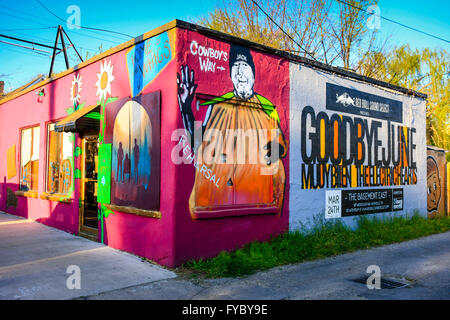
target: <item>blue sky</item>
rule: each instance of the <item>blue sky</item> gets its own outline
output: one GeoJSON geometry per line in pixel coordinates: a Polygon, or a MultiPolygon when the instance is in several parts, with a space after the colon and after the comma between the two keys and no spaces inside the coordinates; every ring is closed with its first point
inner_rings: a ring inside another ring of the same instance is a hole
{"type": "MultiPolygon", "coordinates": [[[[84,0],[39,0],[57,15],[65,20],[71,15],[65,11],[71,5],[77,5],[81,11],[81,25],[97,28],[109,29],[136,36],[153,29],[174,19],[178,19],[193,22],[215,7],[215,0],[164,1],[142,0],[131,1],[105,0],[92,1],[84,0]]],[[[62,24],[72,40],[81,51],[93,53],[98,50],[98,46],[102,43],[105,50],[127,41],[128,37],[95,31],[79,30],[70,30],[59,20],[47,11],[35,0],[0,0],[0,33],[16,37],[28,39],[47,44],[53,45],[57,29],[23,30],[5,31],[12,29],[45,28],[62,24]]],[[[379,0],[380,15],[450,40],[450,2],[446,0],[427,1],[411,0],[379,0]]],[[[22,48],[11,46],[0,42],[0,79],[5,81],[5,90],[9,91],[27,82],[39,73],[48,74],[51,59],[48,53],[41,52],[42,56],[22,48]]],[[[384,20],[381,20],[381,31],[382,35],[389,36],[392,45],[408,44],[413,48],[432,48],[441,47],[450,52],[450,44],[407,29],[384,20]]],[[[57,57],[55,71],[59,72],[65,69],[63,54],[57,57]]],[[[1,37],[1,41],[14,42],[1,37]]],[[[69,50],[71,56],[75,56],[73,50],[69,50]]]]}

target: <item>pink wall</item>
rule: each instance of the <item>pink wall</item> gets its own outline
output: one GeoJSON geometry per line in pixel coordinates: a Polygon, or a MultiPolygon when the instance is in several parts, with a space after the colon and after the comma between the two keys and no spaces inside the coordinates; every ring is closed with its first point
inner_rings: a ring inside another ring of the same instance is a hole
{"type": "MultiPolygon", "coordinates": [[[[0,156],[5,160],[0,163],[0,174],[2,178],[2,186],[0,190],[0,210],[28,218],[76,234],[79,228],[79,182],[76,178],[75,196],[71,204],[18,196],[18,208],[6,207],[6,191],[8,186],[14,191],[18,190],[20,168],[19,163],[20,147],[19,128],[40,124],[40,153],[38,195],[42,194],[45,190],[46,148],[46,123],[66,117],[66,108],[72,107],[71,94],[72,82],[75,76],[81,77],[80,104],[85,102],[85,106],[96,104],[100,99],[97,82],[100,76],[101,68],[107,65],[112,66],[112,74],[114,78],[110,83],[111,88],[106,97],[126,98],[132,96],[125,55],[129,49],[125,49],[54,81],[44,86],[45,96],[42,103],[37,102],[36,90],[0,105],[0,117],[2,124],[0,128],[0,156]],[[17,175],[7,181],[6,152],[14,143],[16,147],[16,159],[17,175]]],[[[167,191],[161,193],[161,219],[143,217],[125,213],[115,212],[106,218],[104,224],[104,243],[112,247],[146,257],[164,265],[173,265],[173,194],[167,191]]],[[[162,140],[170,139],[170,123],[175,123],[176,117],[167,106],[176,102],[176,83],[174,80],[175,64],[173,60],[142,92],[143,94],[161,89],[161,120],[168,126],[162,126],[161,133],[162,140]]],[[[171,172],[170,151],[161,151],[161,172],[171,172]]],[[[173,190],[176,182],[164,173],[161,179],[161,190],[173,190]]],[[[76,160],[76,168],[80,168],[79,158],[76,160]]],[[[81,145],[77,136],[76,145],[81,145]]]]}
{"type": "MultiPolygon", "coordinates": [[[[69,92],[73,75],[69,75],[44,86],[45,94],[42,102],[37,101],[36,91],[33,91],[0,105],[0,117],[2,125],[0,127],[0,157],[5,160],[0,163],[0,175],[3,182],[14,191],[19,190],[20,158],[20,128],[40,125],[39,173],[38,180],[38,194],[42,194],[45,190],[46,149],[47,131],[46,124],[60,119],[67,115],[65,109],[70,106],[69,92]],[[16,176],[7,181],[7,171],[6,150],[13,145],[16,145],[16,176]]],[[[40,199],[18,196],[18,204],[17,208],[10,207],[6,209],[6,197],[2,189],[2,195],[0,201],[0,210],[34,220],[74,233],[78,233],[78,196],[76,192],[74,201],[70,204],[46,201],[40,199]]]]}

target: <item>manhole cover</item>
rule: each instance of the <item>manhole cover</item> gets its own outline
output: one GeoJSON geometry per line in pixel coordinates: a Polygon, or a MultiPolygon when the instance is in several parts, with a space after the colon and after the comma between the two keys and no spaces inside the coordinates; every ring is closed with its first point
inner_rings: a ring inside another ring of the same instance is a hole
{"type": "MultiPolygon", "coordinates": [[[[400,281],[395,279],[383,277],[381,277],[380,281],[380,285],[381,289],[391,289],[409,287],[411,284],[404,280],[400,281]]],[[[352,281],[366,285],[367,285],[367,281],[370,276],[371,275],[367,276],[364,276],[360,278],[354,279],[352,281]]],[[[372,279],[370,283],[373,283],[372,279]]]]}

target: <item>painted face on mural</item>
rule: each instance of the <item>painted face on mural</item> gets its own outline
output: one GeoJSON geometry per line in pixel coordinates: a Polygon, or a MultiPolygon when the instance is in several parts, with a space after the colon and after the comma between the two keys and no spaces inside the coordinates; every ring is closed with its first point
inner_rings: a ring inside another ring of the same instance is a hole
{"type": "Polygon", "coordinates": [[[242,99],[250,99],[253,95],[253,88],[255,80],[255,75],[254,77],[253,71],[250,65],[246,62],[237,60],[231,67],[231,79],[233,83],[236,96],[240,97],[242,99]]]}
{"type": "Polygon", "coordinates": [[[427,183],[427,191],[428,195],[427,200],[427,207],[428,211],[432,211],[437,210],[440,198],[441,190],[439,178],[437,172],[434,173],[428,176],[427,183]]]}
{"type": "Polygon", "coordinates": [[[438,209],[440,199],[441,195],[441,188],[438,169],[436,162],[433,158],[429,157],[427,160],[427,169],[428,173],[427,180],[427,207],[428,213],[438,209]]]}

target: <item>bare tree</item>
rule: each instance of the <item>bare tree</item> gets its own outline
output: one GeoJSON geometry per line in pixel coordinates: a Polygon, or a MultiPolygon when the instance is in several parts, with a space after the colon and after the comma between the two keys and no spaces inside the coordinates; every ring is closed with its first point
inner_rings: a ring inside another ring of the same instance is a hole
{"type": "Polygon", "coordinates": [[[199,21],[204,26],[246,39],[251,41],[294,53],[332,65],[338,65],[348,68],[358,68],[358,57],[364,56],[373,50],[378,50],[375,47],[377,35],[376,31],[369,30],[366,25],[367,18],[371,15],[367,12],[367,7],[376,4],[376,0],[366,0],[341,2],[333,0],[239,0],[220,0],[215,10],[199,21]]]}

